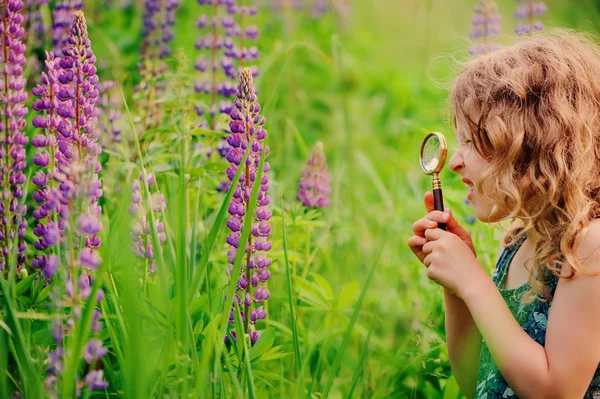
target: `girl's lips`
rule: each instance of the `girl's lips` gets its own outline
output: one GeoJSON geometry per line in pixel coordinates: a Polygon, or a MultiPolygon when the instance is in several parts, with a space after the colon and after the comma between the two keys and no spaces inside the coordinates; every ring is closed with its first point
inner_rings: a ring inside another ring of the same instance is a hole
{"type": "Polygon", "coordinates": [[[473,186],[470,186],[470,190],[467,196],[467,199],[471,200],[471,199],[474,195],[474,190],[473,186]]]}

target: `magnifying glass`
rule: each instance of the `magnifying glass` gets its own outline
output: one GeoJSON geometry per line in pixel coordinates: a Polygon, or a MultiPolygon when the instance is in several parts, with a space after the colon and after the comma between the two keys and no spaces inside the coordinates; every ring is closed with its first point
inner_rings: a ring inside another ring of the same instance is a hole
{"type": "MultiPolygon", "coordinates": [[[[444,212],[444,208],[441,184],[438,176],[444,166],[447,155],[447,143],[443,134],[436,132],[430,132],[424,139],[421,145],[420,154],[420,164],[421,168],[425,174],[432,175],[433,179],[432,183],[434,199],[434,209],[444,212]]],[[[443,230],[446,230],[446,223],[438,223],[438,227],[443,230]]]]}

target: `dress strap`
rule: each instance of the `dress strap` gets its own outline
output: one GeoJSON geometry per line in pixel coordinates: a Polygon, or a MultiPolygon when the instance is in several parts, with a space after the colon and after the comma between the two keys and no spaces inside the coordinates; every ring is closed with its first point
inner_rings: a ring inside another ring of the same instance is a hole
{"type": "Polygon", "coordinates": [[[516,242],[503,249],[495,267],[492,278],[496,286],[500,288],[503,283],[509,265],[516,253],[527,237],[525,232],[516,242]]]}

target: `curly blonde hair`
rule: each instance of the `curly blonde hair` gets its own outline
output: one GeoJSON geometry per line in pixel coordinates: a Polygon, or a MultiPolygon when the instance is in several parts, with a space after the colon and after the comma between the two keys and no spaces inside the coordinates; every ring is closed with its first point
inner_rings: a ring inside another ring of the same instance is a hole
{"type": "Polygon", "coordinates": [[[492,214],[497,214],[503,207],[510,214],[502,219],[521,219],[524,224],[523,229],[507,232],[507,239],[517,240],[525,233],[537,239],[533,267],[529,269],[530,290],[524,301],[543,300],[547,289],[545,269],[560,277],[562,264],[571,266],[569,280],[579,271],[591,275],[598,274],[586,270],[576,255],[583,229],[587,228],[592,220],[600,217],[600,47],[590,35],[563,29],[554,29],[519,41],[498,51],[480,56],[464,64],[449,93],[454,124],[459,120],[467,124],[474,150],[490,163],[476,189],[481,193],[481,183],[487,176],[494,176],[497,193],[504,196],[505,204],[493,207],[492,214]]]}

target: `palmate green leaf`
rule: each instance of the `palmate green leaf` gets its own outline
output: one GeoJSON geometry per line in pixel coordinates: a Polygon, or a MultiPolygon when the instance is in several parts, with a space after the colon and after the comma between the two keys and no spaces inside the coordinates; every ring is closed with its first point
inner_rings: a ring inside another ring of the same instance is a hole
{"type": "Polygon", "coordinates": [[[315,273],[312,273],[312,277],[313,277],[319,289],[319,291],[323,296],[326,300],[330,301],[334,299],[335,297],[332,289],[330,284],[329,283],[324,277],[319,274],[315,273]]]}
{"type": "Polygon", "coordinates": [[[343,309],[351,307],[352,304],[358,293],[360,289],[360,285],[358,281],[354,280],[344,285],[341,292],[339,300],[339,309],[343,309]]]}
{"type": "Polygon", "coordinates": [[[18,295],[22,295],[26,290],[30,288],[33,282],[33,281],[38,274],[39,273],[35,272],[20,281],[16,286],[16,294],[18,295]]]}
{"type": "Polygon", "coordinates": [[[261,332],[260,339],[256,343],[250,350],[250,358],[253,360],[262,355],[269,350],[270,350],[274,343],[275,337],[275,332],[273,328],[267,328],[261,332]]]}
{"type": "Polygon", "coordinates": [[[257,362],[264,362],[281,358],[286,357],[292,354],[292,352],[281,352],[282,346],[275,346],[270,349],[266,352],[260,358],[255,360],[257,362]]]}
{"type": "Polygon", "coordinates": [[[274,373],[269,371],[263,367],[256,365],[254,372],[254,376],[261,379],[264,382],[270,386],[273,387],[269,382],[269,380],[281,381],[290,385],[293,385],[290,381],[279,374],[274,373]]]}
{"type": "Polygon", "coordinates": [[[298,288],[299,295],[299,299],[305,302],[310,305],[314,308],[326,311],[330,310],[332,304],[324,297],[322,289],[321,291],[318,286],[301,278],[295,278],[294,281],[295,284],[298,288]]]}
{"type": "Polygon", "coordinates": [[[41,304],[48,298],[51,291],[53,287],[53,284],[50,284],[42,289],[35,299],[33,306],[35,306],[41,304]]]}

